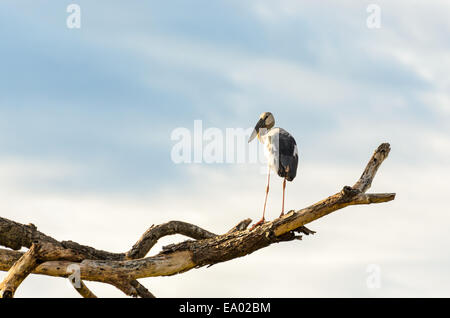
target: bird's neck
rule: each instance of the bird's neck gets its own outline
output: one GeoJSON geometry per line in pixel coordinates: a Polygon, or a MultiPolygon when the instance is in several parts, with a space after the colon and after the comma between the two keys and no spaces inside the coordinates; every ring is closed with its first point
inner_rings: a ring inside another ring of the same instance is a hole
{"type": "Polygon", "coordinates": [[[257,135],[258,139],[261,143],[264,143],[265,136],[267,135],[272,128],[266,128],[264,129],[260,129],[260,130],[257,135]]]}

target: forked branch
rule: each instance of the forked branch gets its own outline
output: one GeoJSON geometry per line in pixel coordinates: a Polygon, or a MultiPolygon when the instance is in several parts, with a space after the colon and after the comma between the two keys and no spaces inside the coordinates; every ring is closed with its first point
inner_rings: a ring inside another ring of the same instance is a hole
{"type": "MultiPolygon", "coordinates": [[[[384,143],[377,148],[361,176],[353,186],[346,186],[340,191],[319,202],[298,211],[291,211],[282,217],[263,224],[252,230],[246,229],[252,220],[247,219],[240,222],[225,234],[217,235],[192,224],[176,221],[150,227],[127,253],[111,253],[69,241],[60,242],[38,231],[34,225],[25,225],[0,217],[0,244],[12,249],[0,249],[0,270],[9,271],[7,276],[0,286],[0,295],[12,297],[19,284],[30,273],[61,277],[68,277],[74,265],[78,266],[81,280],[103,282],[117,287],[127,295],[145,297],[155,297],[136,280],[140,278],[173,275],[198,267],[209,266],[247,255],[255,251],[275,243],[301,239],[301,234],[309,235],[315,233],[304,225],[335,211],[351,205],[355,205],[388,202],[395,199],[395,193],[365,193],[370,187],[378,169],[390,152],[389,143],[384,143]],[[144,257],[162,236],[181,234],[194,239],[164,247],[161,252],[153,256],[144,257]],[[23,247],[31,248],[25,253],[14,251],[23,247]]],[[[83,297],[95,297],[83,283],[78,291],[83,297]]]]}

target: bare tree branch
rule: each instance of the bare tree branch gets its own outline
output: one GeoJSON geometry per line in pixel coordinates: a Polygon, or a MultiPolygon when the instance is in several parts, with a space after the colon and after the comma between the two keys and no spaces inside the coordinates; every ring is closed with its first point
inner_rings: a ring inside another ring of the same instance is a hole
{"type": "Polygon", "coordinates": [[[247,229],[248,225],[253,221],[249,218],[240,222],[230,230],[227,234],[235,232],[240,231],[247,229]]]}
{"type": "Polygon", "coordinates": [[[132,280],[130,283],[135,289],[137,293],[138,296],[142,298],[156,298],[146,287],[141,284],[136,280],[132,280]]]}
{"type": "Polygon", "coordinates": [[[0,285],[0,298],[13,298],[16,290],[22,282],[33,270],[37,266],[39,249],[40,250],[42,246],[38,243],[34,243],[28,251],[19,258],[9,270],[8,274],[0,285]]]}
{"type": "Polygon", "coordinates": [[[157,242],[160,238],[166,236],[176,234],[181,234],[198,240],[200,239],[211,238],[218,235],[205,230],[195,225],[184,222],[178,221],[170,221],[170,222],[155,226],[151,226],[141,237],[128,253],[126,253],[126,259],[135,259],[144,257],[148,252],[157,242]]]}
{"type": "Polygon", "coordinates": [[[89,289],[84,283],[84,282],[80,280],[80,286],[78,287],[74,286],[75,290],[84,298],[97,298],[97,296],[92,292],[89,289]]]}
{"type": "Polygon", "coordinates": [[[376,149],[373,155],[369,161],[363,173],[359,179],[352,188],[358,190],[362,193],[365,193],[371,186],[373,180],[379,168],[384,160],[388,157],[390,150],[390,143],[383,143],[376,149]]]}
{"type": "Polygon", "coordinates": [[[263,224],[252,230],[247,229],[251,219],[243,220],[224,235],[217,235],[189,223],[174,221],[150,227],[127,253],[110,253],[69,241],[60,242],[40,232],[33,225],[24,225],[0,217],[0,244],[15,249],[31,246],[32,239],[39,238],[46,248],[36,256],[29,251],[24,253],[0,248],[0,270],[9,270],[23,263],[22,257],[35,257],[43,263],[26,267],[33,273],[59,277],[68,277],[67,268],[76,263],[80,268],[80,279],[107,283],[115,286],[129,296],[155,297],[136,280],[147,277],[174,275],[198,267],[215,264],[247,255],[272,244],[301,239],[301,234],[314,234],[304,225],[346,206],[387,202],[396,198],[394,193],[367,194],[378,169],[391,150],[388,143],[378,146],[360,178],[353,187],[346,186],[340,191],[319,202],[298,211],[291,211],[282,217],[263,224]],[[162,236],[181,234],[194,239],[167,246],[157,255],[143,258],[162,236]]]}

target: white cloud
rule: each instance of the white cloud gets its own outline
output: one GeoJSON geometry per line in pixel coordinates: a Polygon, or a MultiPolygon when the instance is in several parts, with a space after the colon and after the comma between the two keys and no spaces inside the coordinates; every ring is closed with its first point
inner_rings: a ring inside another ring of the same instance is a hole
{"type": "Polygon", "coordinates": [[[424,103],[426,103],[431,108],[435,109],[439,113],[444,116],[449,116],[450,114],[450,94],[443,91],[439,91],[435,92],[427,92],[422,94],[421,97],[424,103]]]}
{"type": "Polygon", "coordinates": [[[331,105],[332,103],[339,103],[353,95],[353,91],[358,88],[344,80],[338,80],[309,69],[304,66],[290,62],[265,59],[252,59],[239,68],[230,70],[230,78],[238,85],[250,94],[256,95],[255,92],[259,92],[259,96],[263,98],[268,97],[274,100],[278,99],[278,103],[288,100],[304,105],[331,105]]]}
{"type": "Polygon", "coordinates": [[[7,193],[12,192],[14,188],[20,187],[31,180],[38,180],[41,182],[46,182],[52,180],[62,180],[66,178],[75,176],[83,172],[85,172],[81,166],[73,163],[68,163],[61,161],[27,159],[23,157],[13,156],[0,158],[0,185],[3,189],[1,193],[7,197],[7,193]]]}

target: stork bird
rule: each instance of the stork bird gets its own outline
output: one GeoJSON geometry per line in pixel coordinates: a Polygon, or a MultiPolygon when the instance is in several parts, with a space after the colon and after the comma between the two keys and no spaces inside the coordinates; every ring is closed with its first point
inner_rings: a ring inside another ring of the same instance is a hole
{"type": "Polygon", "coordinates": [[[270,170],[271,170],[278,174],[283,180],[283,190],[282,209],[280,217],[284,215],[284,206],[286,181],[292,181],[296,175],[298,163],[298,149],[294,137],[285,130],[274,126],[275,122],[274,117],[270,112],[265,112],[260,115],[259,119],[248,141],[249,143],[257,136],[260,142],[264,144],[264,154],[268,161],[268,174],[266,192],[263,211],[262,219],[254,225],[251,229],[265,222],[265,213],[270,181],[270,170]]]}

